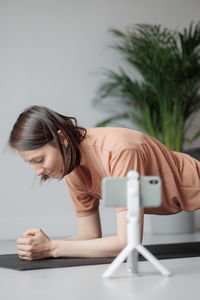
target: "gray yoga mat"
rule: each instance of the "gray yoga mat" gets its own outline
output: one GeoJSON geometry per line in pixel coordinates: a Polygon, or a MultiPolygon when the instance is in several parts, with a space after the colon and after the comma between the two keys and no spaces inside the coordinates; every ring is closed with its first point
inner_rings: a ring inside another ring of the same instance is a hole
{"type": "MultiPolygon", "coordinates": [[[[30,261],[23,260],[19,258],[17,254],[5,254],[0,256],[0,267],[18,270],[30,270],[39,269],[54,268],[69,267],[89,265],[106,264],[111,263],[114,258],[53,258],[49,258],[40,260],[30,261]]],[[[163,244],[155,245],[150,245],[144,246],[159,259],[171,259],[176,258],[195,257],[200,256],[200,242],[192,242],[188,243],[163,244]]],[[[139,256],[139,260],[146,260],[140,254],[139,256]]]]}

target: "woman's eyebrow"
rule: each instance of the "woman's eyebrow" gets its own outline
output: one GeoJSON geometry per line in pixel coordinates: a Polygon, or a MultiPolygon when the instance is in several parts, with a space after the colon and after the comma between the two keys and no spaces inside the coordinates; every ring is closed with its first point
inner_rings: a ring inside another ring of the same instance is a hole
{"type": "Polygon", "coordinates": [[[41,157],[41,155],[38,155],[34,157],[29,160],[23,160],[26,162],[32,162],[32,161],[41,157]]]}

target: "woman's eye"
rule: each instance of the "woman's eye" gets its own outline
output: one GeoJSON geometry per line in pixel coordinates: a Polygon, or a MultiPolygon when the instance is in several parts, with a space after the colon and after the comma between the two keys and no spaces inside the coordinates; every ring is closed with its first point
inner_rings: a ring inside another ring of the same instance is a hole
{"type": "Polygon", "coordinates": [[[34,162],[38,163],[42,163],[43,161],[43,159],[41,159],[34,162]]]}

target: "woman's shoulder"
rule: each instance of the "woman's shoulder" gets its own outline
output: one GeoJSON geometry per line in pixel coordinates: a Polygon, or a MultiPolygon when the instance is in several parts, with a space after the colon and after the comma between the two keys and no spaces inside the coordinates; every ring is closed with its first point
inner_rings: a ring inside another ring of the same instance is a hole
{"type": "Polygon", "coordinates": [[[107,137],[119,138],[126,139],[124,138],[129,138],[129,139],[133,137],[137,139],[144,139],[142,138],[146,135],[144,133],[132,129],[119,127],[95,127],[91,128],[87,128],[87,132],[88,136],[92,136],[97,138],[98,139],[104,138],[107,137]]]}
{"type": "Polygon", "coordinates": [[[141,135],[145,134],[141,132],[133,129],[121,127],[90,127],[92,128],[87,128],[87,131],[92,134],[93,133],[103,134],[107,134],[111,133],[114,134],[116,133],[121,134],[119,133],[124,134],[132,134],[141,135]]]}
{"type": "Polygon", "coordinates": [[[86,137],[85,142],[86,143],[91,146],[94,146],[102,148],[109,150],[118,150],[131,149],[136,147],[139,145],[143,144],[143,143],[145,139],[145,134],[141,132],[132,129],[116,127],[99,127],[95,128],[88,128],[86,137]]]}

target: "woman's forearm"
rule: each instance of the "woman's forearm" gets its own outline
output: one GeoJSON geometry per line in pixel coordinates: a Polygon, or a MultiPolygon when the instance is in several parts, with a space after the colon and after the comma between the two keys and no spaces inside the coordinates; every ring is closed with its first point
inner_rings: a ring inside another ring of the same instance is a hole
{"type": "Polygon", "coordinates": [[[68,241],[75,241],[88,240],[100,238],[101,236],[96,235],[98,234],[92,234],[94,235],[90,234],[89,234],[87,235],[81,235],[71,236],[63,239],[61,240],[68,241]]]}
{"type": "Polygon", "coordinates": [[[89,240],[52,240],[51,247],[51,256],[54,257],[110,257],[115,257],[125,246],[124,242],[121,241],[118,236],[111,236],[109,237],[100,238],[89,240]]]}

